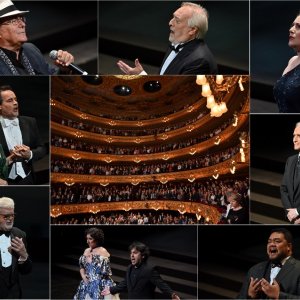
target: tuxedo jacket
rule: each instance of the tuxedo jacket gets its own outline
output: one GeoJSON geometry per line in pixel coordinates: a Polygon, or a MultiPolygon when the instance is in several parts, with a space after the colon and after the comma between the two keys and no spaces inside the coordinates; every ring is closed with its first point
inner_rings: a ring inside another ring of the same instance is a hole
{"type": "Polygon", "coordinates": [[[154,266],[148,265],[147,263],[143,263],[140,267],[140,272],[137,279],[133,281],[130,276],[131,272],[134,267],[133,265],[129,265],[127,269],[126,275],[124,280],[115,286],[110,288],[111,294],[114,294],[123,292],[128,291],[128,299],[154,299],[154,291],[157,286],[164,294],[167,298],[171,299],[173,291],[172,290],[167,283],[165,283],[154,266]]]}
{"type": "MultiPolygon", "coordinates": [[[[3,271],[1,253],[0,256],[0,298],[13,299],[22,298],[22,291],[19,278],[19,274],[27,274],[31,272],[32,266],[32,262],[29,257],[25,262],[21,264],[18,262],[19,256],[17,253],[13,252],[12,253],[11,279],[10,277],[9,279],[3,271]]],[[[25,232],[15,227],[13,227],[11,231],[11,238],[16,237],[22,238],[22,239],[27,249],[26,236],[25,232]]]]}
{"type": "MultiPolygon", "coordinates": [[[[300,299],[300,262],[292,257],[290,257],[283,266],[275,278],[280,286],[280,290],[279,299],[300,299]]],[[[270,281],[271,264],[270,261],[265,261],[254,266],[249,270],[240,292],[237,298],[240,299],[248,299],[248,289],[250,281],[250,277],[257,278],[264,278],[269,281],[270,281]]],[[[262,295],[261,299],[266,299],[266,295],[262,295]]]]}
{"type": "Polygon", "coordinates": [[[281,192],[281,198],[283,206],[285,209],[290,208],[297,208],[297,209],[300,214],[300,176],[298,176],[296,180],[295,176],[295,172],[297,172],[297,164],[298,154],[288,158],[286,163],[284,175],[282,181],[280,190],[281,192]]]}
{"type": "MultiPolygon", "coordinates": [[[[200,74],[217,74],[218,70],[217,65],[213,56],[207,45],[205,44],[204,40],[199,39],[195,39],[187,43],[168,66],[163,75],[193,74],[195,75],[200,74]]],[[[172,50],[170,48],[166,54],[160,69],[161,70],[162,66],[172,50]]]]}
{"type": "MultiPolygon", "coordinates": [[[[27,162],[24,160],[22,160],[22,164],[26,174],[30,171],[34,172],[32,164],[34,161],[38,160],[43,157],[46,153],[46,146],[42,143],[35,118],[24,116],[19,116],[19,126],[21,131],[23,143],[24,145],[29,146],[33,154],[32,159],[27,162]]],[[[0,125],[0,142],[3,148],[5,155],[9,156],[10,152],[7,144],[2,126],[0,125]]]]}

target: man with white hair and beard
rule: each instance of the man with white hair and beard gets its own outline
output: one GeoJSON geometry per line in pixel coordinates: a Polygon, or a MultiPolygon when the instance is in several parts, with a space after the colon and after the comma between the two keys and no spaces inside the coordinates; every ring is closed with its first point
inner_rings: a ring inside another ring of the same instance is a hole
{"type": "Polygon", "coordinates": [[[19,274],[27,274],[31,272],[32,264],[26,249],[26,236],[25,232],[15,227],[13,228],[15,215],[14,208],[14,203],[13,199],[6,197],[2,197],[0,200],[0,273],[0,298],[11,299],[22,298],[22,291],[20,283],[19,274]]]}

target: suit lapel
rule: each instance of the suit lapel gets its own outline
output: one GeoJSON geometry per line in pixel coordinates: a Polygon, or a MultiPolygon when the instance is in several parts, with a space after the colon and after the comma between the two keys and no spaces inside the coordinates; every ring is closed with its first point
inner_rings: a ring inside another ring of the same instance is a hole
{"type": "Polygon", "coordinates": [[[25,120],[21,117],[19,117],[19,125],[22,137],[22,141],[24,145],[29,145],[29,130],[27,130],[26,122],[23,121],[25,120]]]}
{"type": "Polygon", "coordinates": [[[10,152],[9,151],[7,143],[5,137],[2,126],[2,124],[0,124],[0,141],[2,145],[5,155],[8,156],[10,152]]]}
{"type": "Polygon", "coordinates": [[[164,73],[166,74],[174,72],[171,70],[174,69],[178,69],[178,64],[180,67],[187,62],[185,62],[185,57],[186,57],[193,51],[194,47],[188,47],[188,44],[187,46],[183,48],[171,62],[167,68],[164,73]]]}
{"type": "Polygon", "coordinates": [[[275,279],[279,282],[284,280],[285,277],[294,269],[295,263],[294,259],[291,256],[286,262],[282,268],[277,275],[275,279]]]}

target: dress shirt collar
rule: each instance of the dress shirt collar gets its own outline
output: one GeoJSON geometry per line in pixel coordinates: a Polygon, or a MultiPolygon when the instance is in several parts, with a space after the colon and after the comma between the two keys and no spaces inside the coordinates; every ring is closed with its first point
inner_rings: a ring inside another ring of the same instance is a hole
{"type": "Polygon", "coordinates": [[[12,125],[19,126],[19,120],[18,118],[12,119],[3,118],[1,115],[1,122],[3,127],[8,127],[12,125]]]}

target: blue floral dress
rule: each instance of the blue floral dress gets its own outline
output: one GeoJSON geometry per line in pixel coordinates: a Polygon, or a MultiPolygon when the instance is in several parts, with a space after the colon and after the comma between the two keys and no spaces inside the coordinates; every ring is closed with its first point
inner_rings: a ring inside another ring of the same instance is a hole
{"type": "Polygon", "coordinates": [[[80,284],[74,297],[74,300],[77,299],[81,300],[90,299],[104,299],[104,296],[101,295],[102,290],[107,286],[114,286],[115,284],[111,278],[112,273],[111,271],[109,258],[96,254],[92,254],[91,262],[87,261],[87,257],[83,254],[79,259],[79,267],[85,269],[86,274],[89,281],[90,282],[86,283],[82,280],[80,284]]]}

